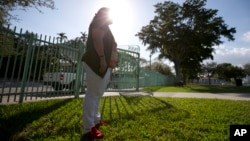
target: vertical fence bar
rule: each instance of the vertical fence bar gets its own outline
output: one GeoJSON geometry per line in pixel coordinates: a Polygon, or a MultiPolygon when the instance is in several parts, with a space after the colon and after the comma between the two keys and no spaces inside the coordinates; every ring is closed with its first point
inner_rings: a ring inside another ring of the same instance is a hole
{"type": "MultiPolygon", "coordinates": [[[[6,57],[7,55],[7,64],[5,69],[4,78],[5,83],[3,85],[3,89],[5,89],[5,84],[7,80],[7,76],[9,71],[10,64],[11,54],[12,53],[11,50],[12,49],[8,50],[6,49],[5,51],[7,52],[6,57]]],[[[10,43],[12,42],[7,39],[12,38],[11,35],[10,31],[9,33],[10,26],[8,24],[7,30],[8,30],[5,35],[7,36],[4,36],[4,40],[6,41],[3,47],[4,48],[11,48],[13,46],[9,44],[12,44],[10,43]]],[[[8,102],[10,97],[10,93],[10,92],[6,94],[8,94],[7,101],[8,102]]]]}
{"type": "Polygon", "coordinates": [[[137,53],[138,57],[137,58],[137,76],[136,80],[137,82],[136,91],[139,91],[140,81],[139,83],[140,75],[140,55],[141,54],[137,53]]]}
{"type": "MultiPolygon", "coordinates": [[[[40,41],[39,45],[39,49],[38,53],[39,51],[38,57],[40,57],[40,60],[38,74],[38,82],[42,81],[41,80],[41,79],[42,75],[41,77],[43,62],[44,62],[43,59],[44,61],[43,54],[44,53],[43,50],[44,49],[46,44],[45,43],[41,44],[42,42],[42,35],[40,35],[40,37],[39,41],[40,39],[39,43],[40,41]],[[41,46],[42,44],[43,46],[44,47],[41,46]],[[40,52],[41,49],[41,54],[40,52]]],[[[40,98],[42,98],[42,94],[45,93],[43,91],[44,85],[42,85],[41,92],[42,90],[41,94],[42,93],[40,96],[40,98]]],[[[38,96],[39,95],[36,95],[36,100],[38,96]]],[[[38,86],[37,89],[38,91],[38,86]]]]}
{"type": "MultiPolygon", "coordinates": [[[[59,72],[59,75],[56,75],[57,79],[56,77],[56,80],[60,79],[61,66],[60,59],[60,54],[61,56],[60,51],[60,49],[63,49],[61,48],[62,40],[61,38],[59,44],[57,42],[56,49],[56,58],[54,58],[55,63],[58,63],[57,61],[59,61],[59,63],[58,65],[53,65],[52,67],[52,71],[50,70],[49,72],[59,72]]],[[[59,95],[63,95],[62,90],[62,85],[61,87],[60,83],[56,83],[55,86],[55,87],[57,90],[58,91],[54,94],[59,95]]]]}
{"type": "MultiPolygon", "coordinates": [[[[1,51],[0,58],[0,69],[2,66],[2,62],[4,53],[5,52],[1,51]]],[[[1,34],[3,38],[4,35],[3,28],[3,26],[0,22],[0,36],[1,34]]],[[[0,38],[0,48],[2,46],[3,48],[4,40],[0,38]]]]}
{"type": "MultiPolygon", "coordinates": [[[[45,59],[46,57],[45,62],[45,69],[44,67],[45,71],[47,71],[43,73],[46,73],[48,71],[50,71],[50,65],[51,67],[50,62],[48,64],[48,61],[51,61],[49,60],[48,59],[49,56],[50,58],[49,53],[50,53],[50,54],[54,52],[52,52],[53,50],[51,49],[54,49],[50,46],[54,43],[55,39],[54,37],[51,45],[51,36],[50,35],[48,41],[49,41],[47,50],[44,51],[45,55],[45,59]],[[51,51],[49,52],[48,53],[48,50],[51,51]]],[[[52,93],[48,94],[48,93],[47,89],[48,91],[48,85],[46,85],[46,93],[45,98],[50,96],[51,94],[52,93]]],[[[45,35],[45,41],[46,39],[47,35],[46,37],[45,35]]]]}
{"type": "MultiPolygon", "coordinates": [[[[11,79],[10,80],[11,86],[9,86],[9,88],[7,102],[9,102],[10,98],[11,94],[10,96],[11,92],[12,86],[14,76],[14,72],[16,64],[17,58],[17,51],[13,49],[13,52],[11,54],[11,60],[14,56],[15,60],[14,58],[14,65],[12,61],[12,63],[13,67],[12,65],[12,72],[10,77],[11,79]]],[[[12,43],[11,47],[14,48],[15,41],[15,37],[16,27],[14,27],[14,29],[13,34],[12,32],[10,36],[12,37],[12,43]]]]}
{"type": "MultiPolygon", "coordinates": [[[[1,34],[0,39],[0,48],[2,51],[0,53],[0,71],[2,67],[2,64],[4,56],[4,50],[3,52],[4,48],[4,36],[5,34],[3,30],[4,30],[4,28],[1,22],[0,25],[0,36],[1,34]]],[[[1,92],[0,97],[0,104],[2,102],[4,90],[4,82],[5,84],[4,80],[2,80],[0,81],[1,83],[0,82],[2,89],[0,92],[1,92]]]]}
{"type": "MultiPolygon", "coordinates": [[[[27,95],[28,97],[27,93],[29,93],[29,85],[31,85],[32,87],[32,91],[33,93],[33,82],[30,82],[31,76],[32,74],[33,64],[35,51],[34,53],[35,49],[36,45],[35,47],[36,36],[32,33],[29,35],[32,36],[32,43],[30,44],[31,46],[31,51],[32,49],[31,53],[31,57],[29,61],[29,67],[26,83],[26,91],[25,100],[27,100],[27,95]]],[[[32,94],[28,96],[30,96],[30,100],[32,99],[32,95],[32,94]]]]}
{"type": "Polygon", "coordinates": [[[33,36],[35,35],[31,34],[30,34],[28,38],[29,43],[28,44],[28,48],[26,57],[25,61],[24,70],[23,70],[24,72],[22,80],[20,95],[19,99],[19,103],[22,103],[23,101],[25,89],[25,87],[27,83],[29,66],[31,60],[30,59],[33,47],[32,49],[33,38],[34,38],[33,36]]]}
{"type": "MultiPolygon", "coordinates": [[[[16,36],[15,38],[16,31],[16,27],[14,27],[14,36],[13,34],[14,40],[14,45],[16,42],[16,49],[15,54],[14,65],[12,71],[11,81],[13,81],[14,77],[16,70],[15,72],[17,63],[18,57],[18,51],[20,46],[19,45],[17,42],[16,38],[15,40],[16,36]]],[[[15,88],[16,90],[18,86],[18,83],[16,83],[15,88]]],[[[16,101],[16,94],[14,97],[14,101],[16,101]]],[[[16,35],[19,36],[19,34],[16,35]]],[[[10,90],[11,92],[11,87],[10,90]]]]}
{"type": "Polygon", "coordinates": [[[20,80],[20,77],[22,69],[24,57],[26,52],[24,50],[24,42],[23,44],[22,40],[26,42],[26,39],[23,39],[22,30],[23,29],[20,29],[20,33],[18,34],[17,35],[17,50],[22,49],[21,53],[20,54],[20,58],[21,60],[19,62],[19,67],[18,71],[17,80],[16,79],[17,83],[15,91],[14,100],[15,101],[16,101],[18,90],[18,84],[20,80]]]}
{"type": "MultiPolygon", "coordinates": [[[[46,49],[45,51],[45,47],[43,50],[45,58],[45,61],[44,65],[45,67],[44,68],[45,72],[44,73],[48,72],[47,71],[47,65],[48,57],[48,53],[46,49]]],[[[49,42],[47,46],[47,49],[49,49],[51,39],[50,35],[48,40],[49,42]]],[[[46,92],[45,99],[47,97],[48,93],[48,85],[46,85],[46,92]]],[[[46,40],[47,36],[45,36],[44,40],[46,40]]],[[[54,43],[54,40],[53,41],[54,43]]]]}
{"type": "Polygon", "coordinates": [[[76,76],[76,81],[74,91],[75,98],[78,98],[79,96],[79,91],[81,87],[80,79],[82,78],[84,74],[82,68],[82,54],[84,46],[84,44],[80,42],[78,42],[79,46],[78,57],[77,61],[76,76]]]}
{"type": "MultiPolygon", "coordinates": [[[[41,44],[41,40],[38,39],[38,35],[36,33],[36,40],[35,44],[36,42],[35,46],[36,45],[34,49],[36,54],[35,55],[35,65],[33,75],[34,73],[33,77],[33,81],[32,79],[33,83],[37,81],[35,80],[39,80],[38,75],[37,77],[37,73],[38,61],[40,52],[41,44]]],[[[38,94],[38,87],[40,86],[35,87],[37,88],[36,91],[38,94]]],[[[33,90],[34,86],[32,86],[32,93],[34,89],[33,90]]],[[[37,93],[35,97],[37,100],[37,93]]],[[[38,74],[39,76],[39,73],[38,74]]],[[[31,98],[32,100],[32,97],[31,98]]]]}

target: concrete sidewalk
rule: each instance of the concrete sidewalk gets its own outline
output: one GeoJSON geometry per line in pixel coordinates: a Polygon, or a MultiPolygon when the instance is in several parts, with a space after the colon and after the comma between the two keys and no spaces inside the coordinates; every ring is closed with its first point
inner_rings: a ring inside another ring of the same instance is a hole
{"type": "MultiPolygon", "coordinates": [[[[244,93],[246,94],[240,93],[192,93],[174,92],[144,92],[138,91],[140,92],[106,92],[105,91],[104,96],[119,96],[121,95],[126,96],[131,95],[148,96],[163,97],[182,98],[199,98],[216,99],[220,99],[237,100],[241,100],[250,101],[250,93],[244,93]]],[[[68,96],[52,97],[37,97],[37,99],[36,100],[34,96],[33,99],[31,97],[27,97],[27,100],[22,101],[25,102],[33,102],[43,100],[57,99],[74,98],[73,94],[72,96],[68,96]]],[[[17,104],[18,102],[19,96],[17,96],[16,95],[16,100],[14,100],[15,97],[13,96],[8,97],[3,95],[1,104],[0,105],[11,104],[17,104]]],[[[82,95],[80,95],[81,98],[85,96],[83,93],[82,95]]]]}
{"type": "Polygon", "coordinates": [[[143,92],[110,92],[106,92],[105,91],[104,96],[117,96],[121,94],[122,95],[140,95],[144,96],[148,95],[158,97],[165,97],[182,98],[201,98],[216,99],[220,99],[237,100],[250,100],[250,93],[193,93],[175,92],[149,92],[151,93],[143,92]]]}

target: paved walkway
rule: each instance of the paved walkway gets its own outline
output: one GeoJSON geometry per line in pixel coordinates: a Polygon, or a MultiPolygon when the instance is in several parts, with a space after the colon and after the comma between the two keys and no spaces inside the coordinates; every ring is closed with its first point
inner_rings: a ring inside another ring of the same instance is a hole
{"type": "MultiPolygon", "coordinates": [[[[241,100],[250,101],[250,93],[244,93],[246,94],[240,93],[192,93],[174,92],[153,92],[149,93],[145,92],[106,92],[105,91],[104,96],[114,96],[125,95],[123,96],[130,95],[136,95],[147,96],[164,97],[183,98],[200,98],[219,99],[238,100],[241,100]]],[[[35,99],[33,96],[33,98],[27,97],[27,100],[24,100],[24,102],[32,102],[42,100],[55,99],[59,99],[72,98],[75,96],[60,96],[62,97],[58,97],[44,98],[45,97],[35,99]]],[[[4,96],[0,105],[11,104],[17,104],[18,102],[19,97],[17,95],[16,100],[15,102],[14,97],[15,96],[10,96],[9,98],[6,96],[4,96]],[[7,102],[8,100],[6,99],[9,99],[9,102],[7,102]]],[[[80,97],[84,97],[86,95],[80,95],[80,97]]]]}
{"type": "Polygon", "coordinates": [[[150,93],[142,92],[120,92],[122,93],[114,92],[105,92],[104,96],[108,96],[123,95],[149,95],[157,97],[166,97],[183,98],[202,98],[217,99],[221,99],[238,100],[250,100],[250,93],[192,93],[174,92],[154,92],[150,93]]]}

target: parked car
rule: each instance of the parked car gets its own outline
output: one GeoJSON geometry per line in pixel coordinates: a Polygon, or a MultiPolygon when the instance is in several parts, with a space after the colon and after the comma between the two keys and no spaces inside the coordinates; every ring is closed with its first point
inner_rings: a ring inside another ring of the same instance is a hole
{"type": "MultiPolygon", "coordinates": [[[[77,80],[75,68],[69,67],[68,68],[64,67],[64,68],[57,72],[48,72],[43,75],[43,84],[46,85],[50,85],[52,86],[55,91],[56,89],[56,91],[65,89],[74,90],[74,88],[76,84],[76,78],[77,80]]],[[[81,77],[79,86],[80,84],[83,88],[85,83],[84,78],[85,72],[81,77]]]]}

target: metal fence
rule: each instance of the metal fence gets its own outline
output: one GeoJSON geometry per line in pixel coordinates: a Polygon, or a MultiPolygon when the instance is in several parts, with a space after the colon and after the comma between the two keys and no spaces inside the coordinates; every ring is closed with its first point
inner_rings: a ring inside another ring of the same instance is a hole
{"type": "Polygon", "coordinates": [[[144,69],[141,69],[140,72],[139,83],[139,87],[143,87],[156,86],[160,86],[173,85],[175,81],[175,78],[172,76],[163,75],[163,74],[153,71],[144,69]]]}
{"type": "MultiPolygon", "coordinates": [[[[17,102],[21,103],[25,100],[31,100],[44,98],[56,96],[61,95],[67,95],[74,94],[76,97],[79,93],[79,91],[74,91],[80,84],[80,79],[76,79],[68,84],[68,91],[55,91],[55,88],[59,88],[61,87],[59,82],[63,82],[62,78],[54,78],[60,80],[58,83],[53,84],[49,85],[43,85],[47,82],[44,81],[44,75],[50,72],[66,72],[74,74],[73,78],[79,78],[80,73],[75,73],[80,71],[83,66],[79,63],[75,63],[79,60],[80,52],[79,50],[83,50],[83,44],[79,41],[61,42],[55,38],[35,34],[27,31],[23,33],[22,29],[18,33],[15,27],[12,31],[9,27],[0,26],[0,95],[0,103],[4,101],[7,102],[17,102]]],[[[67,82],[70,77],[68,77],[63,80],[67,82]]],[[[58,76],[63,77],[62,74],[58,76]]]]}
{"type": "MultiPolygon", "coordinates": [[[[81,58],[85,50],[85,43],[81,40],[77,40],[63,41],[62,38],[53,38],[32,33],[27,31],[23,32],[21,28],[18,32],[15,26],[12,30],[9,26],[0,25],[0,103],[21,103],[24,101],[31,101],[50,98],[68,96],[77,97],[85,92],[85,74],[83,65],[81,58]]],[[[140,54],[136,52],[122,49],[118,49],[119,55],[119,65],[112,72],[112,76],[111,81],[106,91],[138,91],[140,87],[162,85],[167,85],[172,82],[172,78],[168,78],[158,73],[147,71],[142,69],[140,70],[139,62],[140,54]]]]}
{"type": "MultiPolygon", "coordinates": [[[[85,92],[85,83],[84,85],[85,75],[81,58],[85,50],[84,42],[80,40],[62,41],[64,40],[35,34],[27,31],[23,33],[22,29],[18,32],[16,28],[12,29],[0,25],[0,103],[7,102],[17,102],[21,103],[25,101],[65,96],[72,96],[77,97],[85,92]]],[[[139,53],[120,49],[118,49],[119,55],[119,66],[112,71],[112,79],[107,90],[108,91],[126,91],[130,90],[134,91],[139,89],[139,53]]]]}

